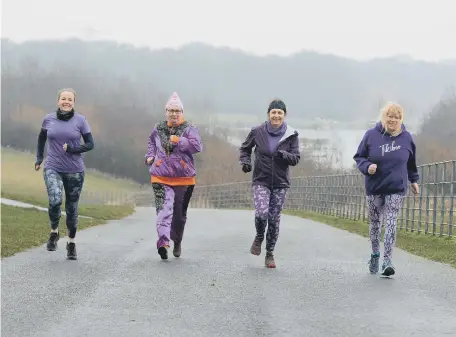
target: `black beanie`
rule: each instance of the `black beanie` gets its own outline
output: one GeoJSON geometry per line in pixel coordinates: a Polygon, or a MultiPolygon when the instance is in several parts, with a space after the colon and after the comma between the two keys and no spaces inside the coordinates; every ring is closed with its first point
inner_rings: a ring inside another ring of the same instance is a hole
{"type": "Polygon", "coordinates": [[[268,109],[268,113],[273,109],[279,109],[283,110],[285,114],[287,113],[286,108],[286,107],[285,103],[281,100],[275,100],[271,102],[268,109]]]}

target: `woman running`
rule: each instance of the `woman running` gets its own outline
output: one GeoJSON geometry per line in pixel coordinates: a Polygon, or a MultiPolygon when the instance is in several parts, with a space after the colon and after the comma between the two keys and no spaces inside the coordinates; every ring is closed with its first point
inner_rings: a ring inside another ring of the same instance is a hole
{"type": "Polygon", "coordinates": [[[256,127],[252,128],[246,139],[240,148],[240,162],[245,173],[252,171],[251,156],[253,147],[255,147],[255,158],[252,183],[255,211],[255,219],[256,235],[250,249],[251,254],[260,255],[265,231],[267,225],[265,266],[269,268],[275,268],[274,249],[278,238],[281,213],[286,197],[287,190],[290,186],[289,167],[297,165],[300,160],[300,154],[298,132],[285,123],[285,118],[287,114],[286,106],[282,100],[275,100],[270,103],[268,110],[268,121],[256,127]]]}
{"type": "Polygon", "coordinates": [[[419,175],[416,163],[416,147],[412,137],[403,123],[404,117],[404,110],[399,104],[389,103],[381,110],[380,120],[375,127],[367,130],[354,156],[358,169],[365,177],[365,187],[370,223],[370,236],[372,251],[369,266],[370,273],[375,274],[379,272],[381,217],[386,216],[386,227],[384,237],[384,252],[382,270],[382,275],[387,276],[394,275],[395,269],[392,263],[392,252],[396,240],[397,220],[407,188],[407,179],[411,184],[411,189],[414,194],[419,194],[419,187],[417,183],[419,179],[419,175]]]}
{"type": "Polygon", "coordinates": [[[202,151],[203,145],[198,131],[196,127],[184,119],[184,107],[177,93],[173,93],[165,107],[167,120],[156,124],[148,140],[148,150],[145,162],[150,166],[151,182],[154,190],[157,219],[156,228],[158,235],[157,245],[158,253],[163,260],[168,259],[168,249],[170,245],[170,240],[174,241],[173,255],[178,258],[181,254],[181,244],[187,217],[187,210],[195,184],[196,170],[193,155],[202,151]]]}
{"type": "Polygon", "coordinates": [[[58,229],[61,215],[62,195],[64,189],[65,195],[66,224],[68,229],[67,259],[77,260],[76,246],[74,241],[78,224],[78,205],[81,192],[83,187],[85,166],[82,154],[94,148],[94,141],[86,117],[74,111],[75,98],[76,94],[73,89],[63,89],[58,92],[57,103],[58,109],[54,112],[46,115],[42,123],[41,131],[38,137],[37,153],[35,165],[35,170],[39,170],[43,161],[43,156],[46,142],[48,138],[47,155],[44,170],[44,180],[47,190],[49,202],[48,212],[50,220],[51,231],[47,246],[48,251],[57,251],[57,243],[60,237],[58,229]],[[80,141],[81,135],[84,140],[85,144],[81,146],[80,141]]]}

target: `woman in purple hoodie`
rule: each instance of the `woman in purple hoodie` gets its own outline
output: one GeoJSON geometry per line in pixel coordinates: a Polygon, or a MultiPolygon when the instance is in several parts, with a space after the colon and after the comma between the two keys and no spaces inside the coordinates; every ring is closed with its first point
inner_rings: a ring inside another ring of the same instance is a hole
{"type": "Polygon", "coordinates": [[[251,129],[246,139],[240,147],[240,162],[245,173],[252,171],[251,158],[252,150],[255,146],[255,156],[252,185],[255,210],[255,219],[256,235],[250,249],[251,254],[260,256],[265,230],[267,224],[265,266],[269,268],[275,268],[274,250],[279,234],[279,228],[281,213],[285,201],[287,190],[290,186],[289,167],[299,164],[300,158],[298,132],[285,123],[287,112],[286,106],[282,100],[275,100],[270,103],[267,113],[268,121],[251,129]]]}
{"type": "Polygon", "coordinates": [[[392,252],[396,240],[397,220],[400,209],[410,181],[412,193],[419,194],[419,188],[418,183],[419,175],[416,163],[416,147],[411,135],[406,129],[403,123],[404,113],[400,105],[393,103],[388,103],[381,111],[380,120],[375,126],[367,131],[360,143],[354,158],[358,168],[365,177],[365,187],[370,223],[370,236],[372,251],[369,266],[370,273],[375,274],[379,271],[381,221],[382,216],[386,216],[386,226],[384,238],[384,252],[382,270],[382,275],[387,276],[394,275],[395,269],[392,263],[392,252]]]}
{"type": "Polygon", "coordinates": [[[156,124],[148,140],[148,150],[145,156],[145,161],[150,167],[151,182],[154,190],[157,219],[156,227],[158,235],[157,246],[158,253],[163,260],[168,259],[168,250],[171,239],[174,243],[173,255],[178,258],[181,254],[181,243],[187,218],[187,210],[195,184],[196,170],[193,155],[202,151],[203,145],[197,128],[183,119],[184,110],[183,105],[177,93],[173,93],[165,107],[167,120],[156,124]]]}

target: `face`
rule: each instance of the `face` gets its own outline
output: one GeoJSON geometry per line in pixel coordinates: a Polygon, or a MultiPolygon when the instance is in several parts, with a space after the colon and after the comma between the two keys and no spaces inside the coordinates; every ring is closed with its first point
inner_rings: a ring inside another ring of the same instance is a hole
{"type": "Polygon", "coordinates": [[[166,114],[168,121],[169,122],[174,124],[178,123],[181,120],[183,112],[181,108],[179,106],[175,105],[171,105],[167,108],[166,113],[166,114]]]}
{"type": "Polygon", "coordinates": [[[401,125],[401,121],[400,114],[396,112],[388,112],[385,119],[386,123],[386,129],[389,131],[395,132],[400,130],[401,125]]]}
{"type": "Polygon", "coordinates": [[[62,112],[68,112],[72,110],[74,106],[74,104],[75,98],[73,93],[66,91],[65,91],[61,93],[57,103],[58,106],[62,112]]]}
{"type": "Polygon", "coordinates": [[[269,113],[269,119],[272,125],[272,126],[277,127],[281,126],[283,123],[285,118],[285,114],[283,110],[279,109],[271,109],[269,113]]]}

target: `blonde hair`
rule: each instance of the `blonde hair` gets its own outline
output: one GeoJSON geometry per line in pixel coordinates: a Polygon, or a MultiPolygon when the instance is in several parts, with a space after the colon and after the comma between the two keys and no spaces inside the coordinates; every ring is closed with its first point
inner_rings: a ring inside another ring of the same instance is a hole
{"type": "MultiPolygon", "coordinates": [[[[401,125],[404,119],[404,111],[401,105],[398,104],[393,102],[388,102],[380,111],[380,116],[379,118],[383,128],[386,129],[386,119],[388,114],[400,115],[399,116],[401,125]]],[[[401,133],[401,129],[400,128],[397,133],[401,133]]]]}
{"type": "Polygon", "coordinates": [[[57,100],[59,100],[62,93],[65,92],[69,92],[73,94],[74,96],[74,101],[76,101],[76,93],[74,89],[70,88],[63,88],[58,91],[58,95],[57,100]]]}

